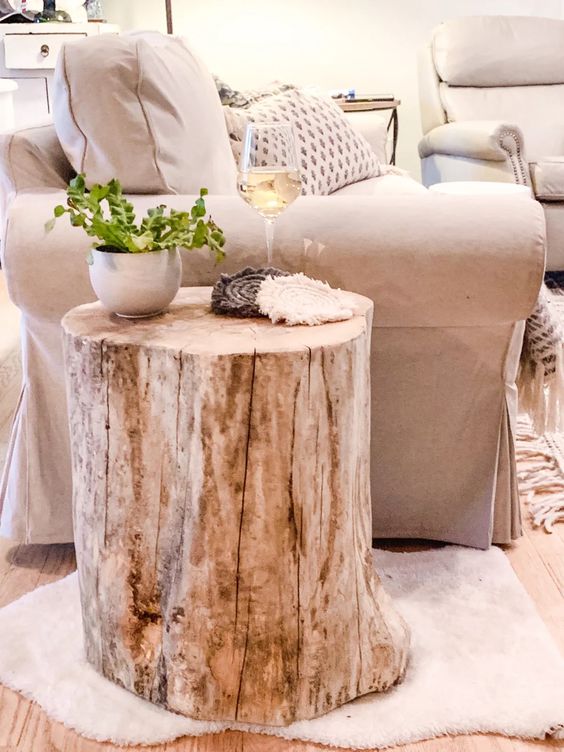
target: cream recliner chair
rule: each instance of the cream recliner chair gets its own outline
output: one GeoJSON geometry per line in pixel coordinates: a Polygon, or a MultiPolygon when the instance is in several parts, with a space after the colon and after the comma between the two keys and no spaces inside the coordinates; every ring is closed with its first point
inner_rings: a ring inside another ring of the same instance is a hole
{"type": "Polygon", "coordinates": [[[544,209],[547,223],[547,270],[564,270],[564,20],[530,17],[485,16],[454,19],[443,24],[433,32],[431,43],[420,52],[419,67],[421,114],[424,136],[419,146],[424,184],[464,180],[504,181],[530,185],[544,209]]]}

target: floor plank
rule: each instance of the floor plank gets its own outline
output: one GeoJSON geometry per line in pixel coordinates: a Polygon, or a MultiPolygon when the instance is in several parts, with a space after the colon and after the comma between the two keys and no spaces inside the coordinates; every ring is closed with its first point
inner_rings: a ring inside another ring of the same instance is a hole
{"type": "Polygon", "coordinates": [[[525,533],[540,557],[564,600],[564,524],[556,525],[555,533],[547,534],[545,530],[538,527],[534,527],[527,515],[524,521],[525,533]]]}
{"type": "Polygon", "coordinates": [[[0,750],[4,747],[18,749],[18,744],[24,732],[32,704],[14,692],[0,685],[0,750]]]}
{"type": "Polygon", "coordinates": [[[558,571],[563,564],[559,538],[554,538],[554,534],[548,534],[542,529],[533,527],[528,518],[524,517],[524,536],[512,546],[506,549],[506,553],[517,575],[534,602],[556,642],[564,653],[564,607],[563,584],[558,571]]]}

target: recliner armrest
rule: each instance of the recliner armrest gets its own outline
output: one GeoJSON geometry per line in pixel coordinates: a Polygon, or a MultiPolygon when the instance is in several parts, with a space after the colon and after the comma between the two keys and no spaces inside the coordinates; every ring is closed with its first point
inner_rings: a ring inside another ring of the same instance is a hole
{"type": "Polygon", "coordinates": [[[448,123],[437,127],[428,132],[419,143],[419,154],[422,159],[437,154],[441,154],[472,159],[495,161],[499,162],[510,161],[514,172],[515,182],[529,184],[529,172],[525,158],[524,140],[522,132],[518,126],[500,121],[476,121],[463,121],[448,123]]]}

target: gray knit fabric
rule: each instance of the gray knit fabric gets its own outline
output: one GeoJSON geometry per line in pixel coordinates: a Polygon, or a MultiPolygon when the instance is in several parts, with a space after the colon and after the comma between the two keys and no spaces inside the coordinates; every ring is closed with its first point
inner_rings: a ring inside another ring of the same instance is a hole
{"type": "Polygon", "coordinates": [[[289,272],[270,267],[256,269],[252,267],[248,267],[232,275],[222,274],[212,290],[211,304],[213,312],[220,315],[255,318],[263,316],[256,303],[256,299],[260,285],[266,277],[288,276],[289,272]]]}

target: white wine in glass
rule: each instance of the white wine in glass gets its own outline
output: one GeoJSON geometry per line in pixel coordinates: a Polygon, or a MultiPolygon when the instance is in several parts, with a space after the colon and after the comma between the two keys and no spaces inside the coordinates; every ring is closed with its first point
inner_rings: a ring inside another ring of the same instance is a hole
{"type": "Polygon", "coordinates": [[[272,263],[274,233],[274,222],[280,215],[301,193],[301,178],[298,169],[297,155],[292,127],[288,124],[274,123],[270,124],[248,124],[246,131],[241,156],[240,167],[238,175],[238,190],[243,199],[265,219],[268,265],[272,263]]]}

